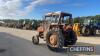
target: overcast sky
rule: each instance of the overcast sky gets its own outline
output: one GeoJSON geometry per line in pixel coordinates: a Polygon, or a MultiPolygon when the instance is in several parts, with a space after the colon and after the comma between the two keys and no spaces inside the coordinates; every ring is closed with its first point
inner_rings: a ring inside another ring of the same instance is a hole
{"type": "Polygon", "coordinates": [[[36,17],[34,18],[38,19],[42,18],[45,13],[49,12],[62,11],[70,13],[74,14],[73,15],[73,17],[84,16],[88,16],[100,14],[100,0],[0,0],[0,19],[5,18],[14,19],[27,18],[31,18],[36,17]]]}

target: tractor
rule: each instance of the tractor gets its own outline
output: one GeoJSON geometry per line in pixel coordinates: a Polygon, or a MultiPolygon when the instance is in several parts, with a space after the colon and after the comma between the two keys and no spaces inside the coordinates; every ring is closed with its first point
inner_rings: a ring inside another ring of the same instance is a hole
{"type": "Polygon", "coordinates": [[[60,48],[67,47],[69,45],[74,45],[75,44],[77,40],[77,36],[75,32],[73,30],[73,23],[72,14],[63,12],[58,11],[60,12],[54,12],[48,13],[45,15],[42,24],[41,22],[38,28],[37,28],[35,36],[32,37],[32,40],[33,44],[38,45],[39,43],[39,39],[42,38],[45,42],[46,40],[46,44],[48,48],[52,50],[56,50],[60,48]],[[68,22],[66,21],[68,18],[68,22]]]}
{"type": "Polygon", "coordinates": [[[85,19],[84,20],[84,21],[82,25],[81,26],[81,34],[84,36],[96,35],[96,30],[100,30],[100,19],[87,18],[85,19]]]}
{"type": "Polygon", "coordinates": [[[32,30],[33,28],[34,21],[27,19],[23,21],[23,29],[28,30],[32,30]]]}

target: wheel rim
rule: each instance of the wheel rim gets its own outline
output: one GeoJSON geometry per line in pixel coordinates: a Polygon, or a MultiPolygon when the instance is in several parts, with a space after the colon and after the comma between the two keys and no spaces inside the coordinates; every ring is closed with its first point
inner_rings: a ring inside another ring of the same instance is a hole
{"type": "Polygon", "coordinates": [[[52,34],[50,37],[49,41],[52,47],[57,47],[57,35],[56,34],[52,34]]]}

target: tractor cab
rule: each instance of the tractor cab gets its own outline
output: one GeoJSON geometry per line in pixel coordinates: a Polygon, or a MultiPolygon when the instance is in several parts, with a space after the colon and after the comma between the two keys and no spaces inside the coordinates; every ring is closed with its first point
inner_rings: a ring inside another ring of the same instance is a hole
{"type": "Polygon", "coordinates": [[[88,18],[84,20],[83,24],[86,25],[99,25],[100,23],[100,19],[98,19],[88,18]]]}
{"type": "Polygon", "coordinates": [[[71,21],[68,23],[71,23],[72,15],[72,14],[61,12],[54,12],[52,13],[47,13],[45,16],[45,20],[49,22],[51,24],[66,24],[66,20],[67,20],[71,21]]]}
{"type": "MultiPolygon", "coordinates": [[[[53,12],[51,13],[47,13],[45,16],[44,21],[48,23],[45,23],[47,24],[51,27],[48,29],[57,28],[62,28],[62,27],[66,28],[67,27],[65,26],[70,24],[71,26],[73,21],[72,20],[72,14],[63,12],[53,12]]],[[[47,25],[45,25],[45,26],[46,26],[47,25]]],[[[72,29],[72,26],[71,27],[72,29]]]]}
{"type": "Polygon", "coordinates": [[[86,25],[93,25],[95,22],[95,20],[90,18],[86,19],[85,19],[83,24],[86,25]]]}

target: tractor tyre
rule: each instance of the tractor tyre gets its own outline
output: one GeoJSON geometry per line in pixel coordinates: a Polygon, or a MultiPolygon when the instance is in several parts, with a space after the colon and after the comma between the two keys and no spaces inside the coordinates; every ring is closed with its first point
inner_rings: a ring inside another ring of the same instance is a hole
{"type": "Polygon", "coordinates": [[[46,43],[48,48],[53,51],[57,51],[63,47],[64,45],[64,40],[63,36],[61,32],[63,32],[61,30],[55,31],[56,30],[51,30],[51,31],[47,33],[46,38],[46,43]]]}
{"type": "Polygon", "coordinates": [[[100,30],[98,30],[98,33],[100,33],[100,30]]]}
{"type": "Polygon", "coordinates": [[[72,38],[69,44],[70,45],[75,45],[77,40],[77,36],[75,32],[73,31],[70,32],[70,37],[72,38]]]}
{"type": "Polygon", "coordinates": [[[74,31],[69,29],[70,30],[67,30],[65,34],[67,35],[64,41],[64,46],[68,47],[66,46],[70,45],[75,45],[77,40],[77,36],[75,32],[74,31]]]}
{"type": "Polygon", "coordinates": [[[82,35],[85,36],[89,36],[90,34],[90,29],[85,27],[83,27],[82,30],[82,35]]]}
{"type": "Polygon", "coordinates": [[[96,35],[96,31],[95,27],[92,31],[92,34],[90,35],[96,35]]]}
{"type": "Polygon", "coordinates": [[[37,36],[33,36],[32,39],[33,44],[37,45],[38,43],[39,45],[39,37],[37,36]]]}

